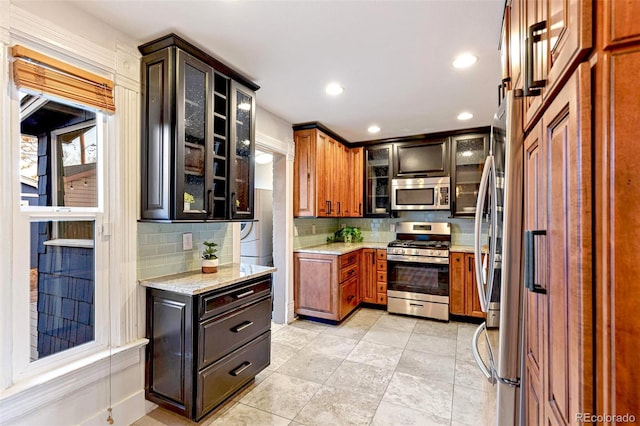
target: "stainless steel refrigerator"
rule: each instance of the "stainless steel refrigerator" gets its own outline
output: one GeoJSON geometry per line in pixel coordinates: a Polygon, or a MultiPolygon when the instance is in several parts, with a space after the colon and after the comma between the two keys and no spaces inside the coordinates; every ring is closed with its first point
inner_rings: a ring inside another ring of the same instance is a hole
{"type": "Polygon", "coordinates": [[[508,91],[495,115],[491,130],[490,150],[485,163],[478,196],[475,227],[475,269],[479,295],[482,308],[487,314],[487,322],[481,324],[476,331],[472,340],[472,352],[478,365],[489,381],[497,387],[497,425],[523,425],[522,407],[520,387],[522,374],[523,332],[523,156],[522,131],[522,99],[513,97],[513,91],[508,91]],[[498,348],[492,347],[486,331],[488,327],[498,325],[498,348]],[[487,350],[481,355],[479,349],[480,339],[484,339],[487,350]]]}

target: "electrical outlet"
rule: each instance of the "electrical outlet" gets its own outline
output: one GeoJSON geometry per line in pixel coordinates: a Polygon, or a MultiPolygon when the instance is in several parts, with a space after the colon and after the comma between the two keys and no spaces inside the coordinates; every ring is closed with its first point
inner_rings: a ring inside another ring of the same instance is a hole
{"type": "Polygon", "coordinates": [[[298,234],[298,228],[295,224],[294,227],[294,236],[296,236],[297,238],[298,234]]]}
{"type": "Polygon", "coordinates": [[[390,224],[390,232],[394,233],[395,231],[396,225],[394,224],[390,224]]]}
{"type": "Polygon", "coordinates": [[[192,233],[183,233],[182,239],[183,243],[183,251],[193,250],[193,242],[192,233]]]}
{"type": "Polygon", "coordinates": [[[312,225],[311,231],[314,236],[316,233],[316,226],[317,225],[313,224],[312,225]]]}
{"type": "Polygon", "coordinates": [[[341,224],[341,229],[345,229],[346,228],[346,224],[344,223],[341,224]]]}

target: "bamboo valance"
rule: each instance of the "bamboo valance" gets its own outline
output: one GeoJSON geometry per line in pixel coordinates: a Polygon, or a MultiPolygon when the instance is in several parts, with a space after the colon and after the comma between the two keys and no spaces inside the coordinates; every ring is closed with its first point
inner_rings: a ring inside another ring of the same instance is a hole
{"type": "Polygon", "coordinates": [[[113,90],[114,85],[112,81],[76,67],[21,46],[12,46],[12,55],[15,59],[13,63],[13,76],[16,86],[67,100],[73,103],[79,103],[99,110],[106,113],[115,113],[115,106],[113,90]]]}

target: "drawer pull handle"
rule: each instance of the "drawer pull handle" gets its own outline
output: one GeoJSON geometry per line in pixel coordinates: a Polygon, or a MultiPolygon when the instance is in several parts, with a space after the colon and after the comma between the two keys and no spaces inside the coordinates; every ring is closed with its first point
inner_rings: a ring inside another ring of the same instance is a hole
{"type": "Polygon", "coordinates": [[[353,269],[349,271],[348,274],[349,275],[351,275],[355,273],[355,269],[354,271],[353,269]]]}
{"type": "Polygon", "coordinates": [[[254,290],[253,289],[246,292],[236,295],[236,299],[240,299],[251,295],[254,294],[254,290]]]}
{"type": "Polygon", "coordinates": [[[252,365],[252,363],[247,361],[244,362],[244,363],[235,369],[230,372],[229,374],[233,376],[237,376],[241,374],[241,373],[252,365]]]}
{"type": "Polygon", "coordinates": [[[351,295],[347,297],[347,302],[349,302],[355,298],[355,295],[351,295]]]}
{"type": "Polygon", "coordinates": [[[412,303],[408,304],[411,306],[420,307],[424,307],[424,305],[420,304],[412,303]]]}
{"type": "Polygon", "coordinates": [[[253,325],[253,322],[251,321],[245,321],[245,322],[239,325],[232,328],[231,331],[235,333],[237,333],[253,325]]]}

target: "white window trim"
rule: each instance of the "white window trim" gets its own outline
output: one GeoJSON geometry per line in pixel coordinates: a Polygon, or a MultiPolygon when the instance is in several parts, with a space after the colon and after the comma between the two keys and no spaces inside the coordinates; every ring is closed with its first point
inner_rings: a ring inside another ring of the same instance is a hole
{"type": "MultiPolygon", "coordinates": [[[[21,212],[19,184],[15,178],[15,158],[19,157],[15,145],[4,144],[0,148],[0,230],[5,241],[0,241],[0,265],[6,274],[0,277],[0,388],[0,410],[3,421],[12,419],[11,412],[17,407],[17,415],[40,408],[96,381],[97,374],[103,377],[107,374],[103,363],[112,358],[115,372],[118,356],[128,359],[127,366],[142,363],[140,347],[148,342],[144,337],[144,300],[136,282],[136,220],[139,214],[139,126],[140,90],[139,73],[140,55],[135,46],[135,40],[124,40],[119,37],[115,44],[104,47],[47,20],[24,10],[9,2],[0,2],[0,134],[3,140],[12,140],[19,132],[19,121],[16,117],[15,96],[11,90],[9,46],[20,44],[115,80],[117,114],[108,120],[109,135],[103,155],[107,155],[121,167],[118,173],[109,172],[103,176],[113,191],[99,195],[110,200],[108,204],[98,201],[106,209],[103,213],[90,209],[77,209],[72,215],[76,219],[102,214],[96,238],[104,238],[108,243],[104,255],[111,259],[96,269],[102,273],[111,263],[110,302],[113,308],[110,319],[111,347],[63,367],[26,379],[18,380],[13,370],[14,356],[13,338],[15,327],[13,301],[19,288],[14,282],[16,253],[13,241],[17,240],[20,230],[15,226],[22,222],[23,230],[29,220],[71,215],[63,209],[32,208],[21,212]]],[[[104,156],[106,164],[112,164],[104,156]]]]}

